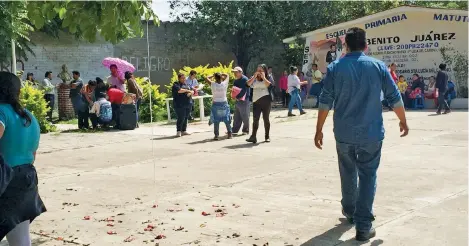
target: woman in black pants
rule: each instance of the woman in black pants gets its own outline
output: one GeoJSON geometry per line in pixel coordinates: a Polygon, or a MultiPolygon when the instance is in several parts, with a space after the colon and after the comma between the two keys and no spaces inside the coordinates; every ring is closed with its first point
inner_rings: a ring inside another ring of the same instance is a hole
{"type": "Polygon", "coordinates": [[[191,135],[187,131],[187,124],[190,112],[191,106],[192,96],[194,92],[186,85],[186,79],[184,74],[180,73],[178,75],[178,81],[173,84],[172,89],[172,94],[173,98],[174,106],[177,116],[177,121],[176,125],[177,129],[177,137],[185,136],[186,135],[191,135]]]}
{"type": "Polygon", "coordinates": [[[253,129],[252,134],[250,138],[245,141],[257,144],[257,139],[256,135],[259,127],[259,123],[261,112],[263,117],[265,132],[265,142],[270,142],[270,122],[269,117],[271,109],[273,98],[271,81],[268,77],[267,66],[264,64],[259,65],[255,74],[247,82],[249,86],[253,89],[252,93],[253,111],[253,129]]]}

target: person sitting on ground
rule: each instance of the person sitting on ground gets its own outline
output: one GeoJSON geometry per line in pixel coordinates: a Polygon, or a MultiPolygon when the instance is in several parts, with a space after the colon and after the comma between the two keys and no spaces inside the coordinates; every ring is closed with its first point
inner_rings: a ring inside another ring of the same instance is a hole
{"type": "Polygon", "coordinates": [[[125,92],[113,86],[112,87],[108,89],[107,94],[108,94],[109,102],[111,103],[112,113],[112,119],[114,126],[115,129],[119,129],[120,127],[119,111],[125,92]]]}
{"type": "Polygon", "coordinates": [[[302,105],[301,99],[299,94],[301,85],[303,85],[307,84],[307,81],[301,81],[299,77],[297,76],[298,72],[298,68],[295,66],[291,66],[290,69],[290,74],[288,77],[288,93],[289,93],[291,97],[289,105],[288,115],[289,117],[294,116],[295,116],[292,112],[293,108],[296,104],[300,112],[300,116],[307,113],[303,110],[302,105]]]}
{"type": "Polygon", "coordinates": [[[107,100],[106,99],[106,93],[102,92],[101,91],[99,95],[98,93],[97,99],[94,103],[93,106],[90,111],[90,116],[93,128],[93,129],[97,129],[98,125],[98,124],[105,128],[109,127],[108,126],[112,121],[112,115],[113,115],[111,103],[107,100]]]}
{"type": "Polygon", "coordinates": [[[226,126],[228,136],[228,140],[232,138],[231,118],[230,109],[227,98],[227,91],[229,83],[229,76],[226,74],[215,73],[215,74],[206,78],[207,82],[211,83],[212,92],[213,98],[211,113],[213,119],[214,129],[214,140],[219,140],[219,126],[220,122],[224,122],[226,126]]]}

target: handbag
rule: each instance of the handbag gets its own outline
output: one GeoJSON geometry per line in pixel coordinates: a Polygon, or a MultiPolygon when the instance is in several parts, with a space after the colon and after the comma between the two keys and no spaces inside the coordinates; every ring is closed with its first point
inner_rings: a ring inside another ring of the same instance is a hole
{"type": "Polygon", "coordinates": [[[6,189],[13,177],[13,172],[12,168],[7,165],[4,161],[1,155],[0,158],[0,197],[6,189]]]}
{"type": "MultiPolygon", "coordinates": [[[[232,99],[236,100],[237,98],[237,97],[241,91],[242,89],[236,86],[233,86],[231,91],[231,95],[232,99]]],[[[238,100],[245,101],[246,94],[241,98],[238,100]]]]}

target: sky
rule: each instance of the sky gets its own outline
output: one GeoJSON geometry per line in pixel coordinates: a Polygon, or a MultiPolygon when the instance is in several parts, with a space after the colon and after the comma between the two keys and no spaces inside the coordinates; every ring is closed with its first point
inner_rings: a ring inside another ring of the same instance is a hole
{"type": "Polygon", "coordinates": [[[169,21],[171,20],[170,15],[170,6],[168,1],[162,0],[153,0],[152,4],[152,8],[153,10],[156,14],[159,17],[160,21],[169,21]]]}

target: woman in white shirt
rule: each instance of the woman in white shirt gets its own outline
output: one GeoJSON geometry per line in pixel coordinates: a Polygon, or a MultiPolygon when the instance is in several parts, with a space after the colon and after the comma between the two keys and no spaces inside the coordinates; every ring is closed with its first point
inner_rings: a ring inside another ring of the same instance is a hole
{"type": "Polygon", "coordinates": [[[302,107],[302,101],[301,103],[300,93],[299,95],[301,85],[306,84],[307,84],[307,81],[300,81],[299,77],[297,76],[298,72],[298,68],[295,66],[291,66],[290,69],[290,74],[288,77],[288,93],[289,93],[291,97],[290,98],[288,115],[289,117],[294,116],[295,116],[292,112],[293,108],[296,104],[300,112],[300,115],[306,114],[302,107]]]}
{"type": "Polygon", "coordinates": [[[260,116],[262,112],[264,124],[265,132],[265,142],[270,142],[270,122],[269,118],[273,99],[271,89],[272,85],[268,77],[268,70],[265,64],[259,65],[255,74],[248,80],[247,84],[253,89],[252,93],[253,111],[253,129],[252,134],[250,138],[246,140],[248,142],[257,143],[257,138],[256,136],[259,125],[260,116]]]}
{"type": "Polygon", "coordinates": [[[211,117],[213,121],[214,125],[214,140],[219,140],[219,126],[220,122],[224,122],[226,126],[228,134],[228,139],[231,139],[232,137],[231,118],[230,109],[227,98],[227,91],[229,83],[229,76],[226,74],[215,73],[214,75],[206,78],[207,82],[211,83],[212,94],[213,96],[212,100],[213,102],[211,110],[211,117]]]}

